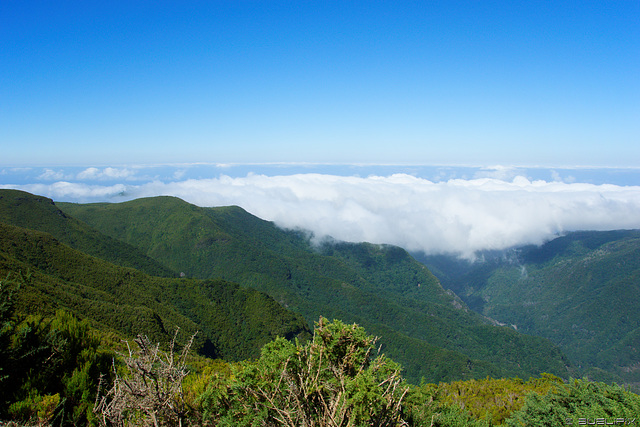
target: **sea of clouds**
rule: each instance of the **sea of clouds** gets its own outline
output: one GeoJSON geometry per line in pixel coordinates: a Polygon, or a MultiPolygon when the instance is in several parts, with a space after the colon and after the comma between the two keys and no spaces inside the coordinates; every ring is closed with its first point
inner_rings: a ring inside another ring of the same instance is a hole
{"type": "Polygon", "coordinates": [[[428,254],[455,253],[471,259],[475,251],[486,249],[503,249],[524,244],[540,244],[564,232],[576,230],[604,230],[640,228],[640,186],[568,182],[556,180],[532,180],[516,173],[498,170],[468,178],[455,178],[436,181],[403,173],[386,175],[348,176],[319,173],[299,173],[273,176],[251,173],[244,176],[220,175],[214,178],[185,178],[178,172],[171,181],[148,178],[144,181],[127,180],[137,174],[130,170],[88,168],[82,171],[84,178],[94,178],[90,183],[77,180],[55,180],[64,177],[51,171],[49,181],[0,186],[4,188],[16,188],[61,201],[89,202],[94,201],[116,202],[161,195],[175,196],[201,207],[238,205],[255,215],[285,228],[299,228],[311,231],[318,240],[327,236],[346,241],[395,244],[411,251],[423,251],[428,254]],[[100,182],[99,177],[110,178],[112,182],[100,182]]]}

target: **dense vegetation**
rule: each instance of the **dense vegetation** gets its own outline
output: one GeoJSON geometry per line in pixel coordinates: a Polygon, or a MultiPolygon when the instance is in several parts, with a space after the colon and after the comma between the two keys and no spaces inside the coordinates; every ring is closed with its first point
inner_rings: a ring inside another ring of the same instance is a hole
{"type": "MultiPolygon", "coordinates": [[[[279,338],[264,346],[257,360],[233,364],[188,358],[189,343],[180,349],[171,344],[165,352],[145,337],[138,337],[124,353],[104,352],[95,330],[62,311],[52,319],[19,319],[12,315],[11,304],[4,304],[0,310],[2,325],[0,341],[3,370],[0,375],[0,420],[12,419],[20,424],[68,426],[92,425],[113,426],[207,426],[246,426],[259,425],[282,426],[318,425],[389,426],[542,426],[599,424],[620,425],[636,422],[640,404],[640,397],[615,385],[578,380],[563,382],[560,378],[547,374],[524,381],[517,378],[472,380],[414,386],[403,379],[400,365],[376,351],[375,338],[366,334],[363,328],[321,318],[315,329],[313,339],[304,344],[279,338]]],[[[5,280],[0,287],[3,298],[17,289],[5,280]]]]}
{"type": "Polygon", "coordinates": [[[529,246],[502,253],[484,254],[484,261],[471,264],[442,257],[431,257],[424,261],[440,276],[443,283],[463,298],[474,310],[515,327],[520,331],[545,337],[557,343],[584,374],[594,379],[623,382],[640,387],[640,346],[640,307],[637,303],[640,299],[640,231],[621,231],[603,232],[576,232],[557,238],[539,247],[529,246]]]}
{"type": "Polygon", "coordinates": [[[134,268],[148,274],[158,276],[177,277],[176,273],[163,265],[142,253],[134,247],[119,240],[110,238],[74,218],[68,216],[58,209],[51,200],[43,197],[37,197],[25,192],[14,190],[0,190],[0,222],[49,233],[62,243],[87,254],[97,257],[121,266],[134,268]]]}
{"type": "Polygon", "coordinates": [[[380,337],[384,352],[403,365],[405,378],[416,384],[425,377],[429,382],[491,376],[531,376],[547,371],[567,378],[570,374],[569,364],[558,348],[546,340],[521,334],[508,327],[497,327],[488,319],[473,312],[453,293],[445,290],[431,273],[400,247],[330,242],[315,246],[304,232],[283,230],[250,214],[238,207],[200,208],[173,197],[155,197],[116,204],[56,204],[69,216],[78,218],[105,234],[134,246],[153,259],[189,277],[229,280],[267,293],[286,308],[302,314],[310,325],[321,316],[357,323],[380,337]]]}
{"type": "Polygon", "coordinates": [[[199,331],[195,346],[200,353],[212,357],[221,357],[231,360],[240,360],[258,355],[261,346],[278,336],[291,338],[300,335],[301,339],[310,334],[306,322],[298,315],[286,310],[265,294],[221,280],[203,280],[154,277],[132,269],[118,266],[75,250],[61,243],[49,234],[0,223],[0,277],[22,272],[30,272],[30,280],[23,285],[16,297],[15,306],[19,313],[53,316],[58,309],[65,309],[99,329],[131,337],[140,331],[156,341],[167,342],[176,327],[180,327],[182,335],[187,336],[199,331]]]}
{"type": "Polygon", "coordinates": [[[85,321],[80,321],[66,311],[59,311],[51,318],[15,313],[16,295],[29,284],[30,276],[0,279],[0,420],[12,418],[17,420],[44,423],[54,422],[59,425],[78,425],[95,424],[96,420],[93,414],[93,406],[101,372],[107,373],[112,362],[112,353],[101,348],[100,339],[85,321]]]}

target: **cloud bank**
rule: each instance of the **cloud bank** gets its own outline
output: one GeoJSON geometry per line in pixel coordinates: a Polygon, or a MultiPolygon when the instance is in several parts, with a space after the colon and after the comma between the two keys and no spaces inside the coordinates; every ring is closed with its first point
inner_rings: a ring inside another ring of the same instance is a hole
{"type": "Polygon", "coordinates": [[[490,176],[476,179],[455,179],[437,182],[404,174],[362,177],[329,175],[312,173],[282,176],[250,175],[235,178],[223,175],[212,179],[192,179],[170,182],[155,181],[137,185],[118,184],[106,186],[61,181],[49,184],[31,184],[19,186],[23,190],[53,198],[58,201],[106,201],[115,202],[160,195],[175,196],[199,206],[238,205],[255,215],[286,228],[300,228],[312,231],[317,238],[328,236],[347,241],[395,244],[411,251],[423,251],[427,253],[455,253],[471,258],[475,251],[486,249],[503,249],[522,244],[540,244],[563,232],[574,230],[600,230],[640,228],[640,186],[597,185],[582,183],[531,181],[521,176],[506,180],[490,176]]]}

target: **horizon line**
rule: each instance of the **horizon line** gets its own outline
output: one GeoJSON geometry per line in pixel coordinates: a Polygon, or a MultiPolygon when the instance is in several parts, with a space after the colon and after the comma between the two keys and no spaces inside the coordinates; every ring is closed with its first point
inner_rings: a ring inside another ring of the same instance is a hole
{"type": "Polygon", "coordinates": [[[139,169],[159,167],[179,167],[210,166],[223,169],[228,168],[247,166],[267,166],[280,167],[294,166],[311,167],[332,166],[355,167],[410,167],[471,168],[489,170],[512,169],[563,169],[568,170],[601,169],[611,169],[640,170],[640,165],[633,166],[629,165],[623,166],[578,164],[574,165],[557,165],[505,163],[480,164],[468,163],[452,163],[394,162],[318,162],[298,161],[266,162],[177,162],[123,163],[50,164],[16,165],[0,164],[0,168],[5,169],[22,170],[36,168],[106,168],[110,167],[117,168],[128,168],[139,169]]]}

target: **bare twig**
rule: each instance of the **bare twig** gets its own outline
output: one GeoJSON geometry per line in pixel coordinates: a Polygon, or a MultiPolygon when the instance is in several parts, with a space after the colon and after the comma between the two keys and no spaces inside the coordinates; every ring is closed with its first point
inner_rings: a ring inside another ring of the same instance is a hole
{"type": "Polygon", "coordinates": [[[128,355],[122,355],[127,375],[121,375],[116,368],[115,360],[113,364],[114,378],[113,386],[102,396],[98,395],[94,411],[99,414],[102,425],[109,426],[139,425],[168,426],[182,425],[188,409],[183,397],[182,382],[187,375],[186,358],[195,337],[195,333],[175,361],[174,350],[178,332],[177,328],[167,353],[162,353],[158,344],[152,345],[148,337],[139,335],[134,341],[139,348],[135,353],[127,343],[128,355]]]}

